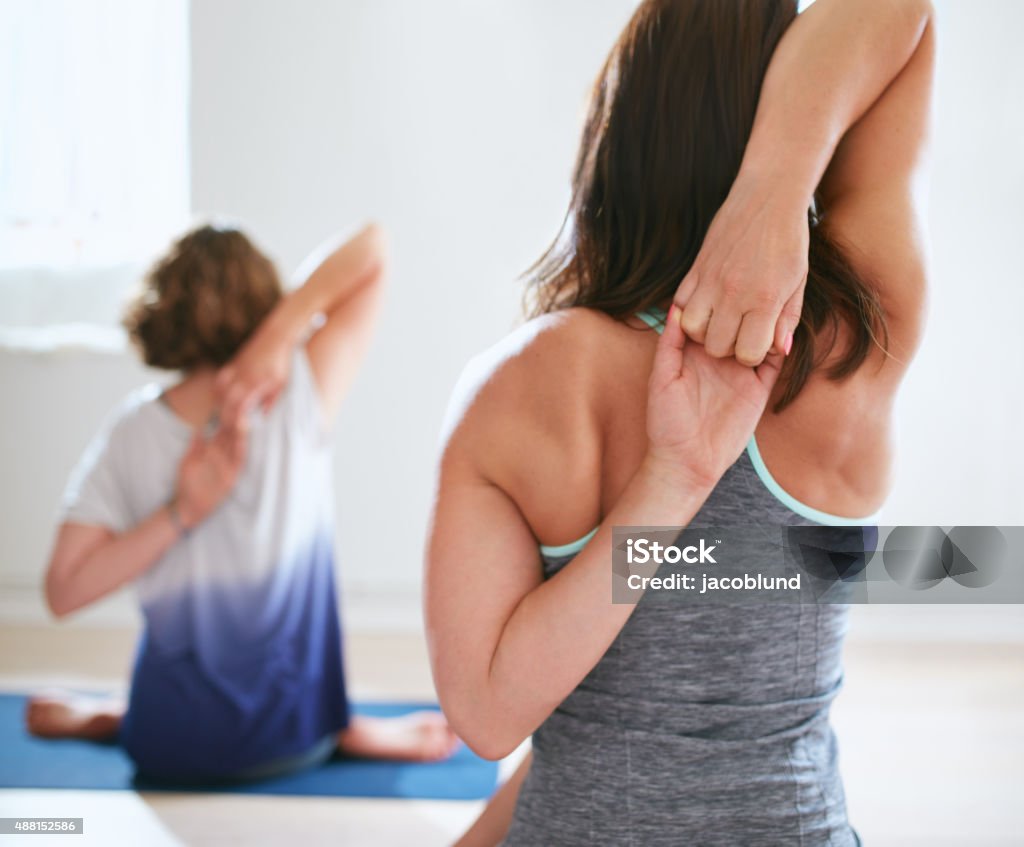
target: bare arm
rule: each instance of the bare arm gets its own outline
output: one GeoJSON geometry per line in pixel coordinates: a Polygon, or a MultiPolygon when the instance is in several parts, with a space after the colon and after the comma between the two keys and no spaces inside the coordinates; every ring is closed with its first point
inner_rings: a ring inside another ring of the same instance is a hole
{"type": "Polygon", "coordinates": [[[508,833],[522,784],[529,770],[532,760],[532,753],[528,753],[510,777],[501,785],[488,802],[483,811],[453,847],[497,847],[508,833]]]}
{"type": "Polygon", "coordinates": [[[387,253],[383,231],[376,224],[370,224],[348,240],[331,239],[312,253],[296,274],[301,285],[282,300],[232,362],[218,376],[218,387],[222,400],[222,416],[235,421],[242,412],[256,404],[272,405],[286,381],[292,350],[303,341],[316,315],[324,315],[324,323],[309,340],[306,348],[319,392],[323,411],[328,421],[333,419],[368,346],[387,267],[387,253]]]}
{"type": "Polygon", "coordinates": [[[931,124],[935,62],[935,23],[929,20],[909,61],[872,106],[843,137],[820,184],[825,229],[850,249],[850,259],[856,269],[876,285],[889,324],[893,375],[901,374],[918,341],[926,296],[927,259],[926,254],[927,153],[931,124]]]}
{"type": "MultiPolygon", "coordinates": [[[[757,214],[769,221],[781,213],[803,224],[810,198],[819,182],[830,230],[857,250],[855,265],[865,274],[881,283],[890,321],[896,320],[895,340],[912,343],[916,309],[906,307],[921,299],[924,281],[923,238],[923,173],[930,114],[935,48],[931,6],[927,3],[842,3],[820,0],[796,22],[777,52],[763,93],[755,130],[742,171],[728,203],[730,214],[742,209],[757,230],[757,214]]],[[[493,799],[459,844],[496,844],[508,829],[515,797],[529,763],[527,759],[493,799]]],[[[779,346],[800,317],[798,300],[785,325],[780,323],[779,346]]],[[[732,227],[718,223],[716,233],[724,244],[732,227]]],[[[770,330],[764,349],[772,343],[770,330]]]]}
{"type": "Polygon", "coordinates": [[[68,522],[61,525],[48,566],[45,581],[45,595],[51,611],[60,618],[109,594],[148,570],[180,539],[182,532],[194,528],[212,514],[234,486],[244,460],[247,440],[245,431],[222,426],[209,441],[197,433],[180,466],[175,495],[171,504],[161,507],[128,531],[119,534],[105,527],[68,522]]]}
{"type": "MultiPolygon", "coordinates": [[[[689,336],[707,344],[712,356],[736,355],[742,362],[757,363],[772,345],[781,351],[799,321],[807,263],[806,209],[844,135],[877,103],[927,42],[933,14],[929,0],[818,0],[791,25],[776,50],[765,78],[752,133],[736,182],[711,227],[698,259],[680,287],[675,303],[685,307],[684,326],[689,336]]],[[[871,141],[883,157],[892,137],[871,141]]],[[[863,183],[846,181],[845,191],[864,191],[863,183]]]]}
{"type": "Polygon", "coordinates": [[[650,461],[639,470],[594,537],[573,561],[552,578],[543,582],[536,539],[513,501],[493,483],[478,476],[467,459],[454,447],[444,459],[428,554],[427,577],[427,624],[436,684],[444,711],[456,732],[483,757],[498,759],[507,755],[538,727],[594,666],[615,639],[635,607],[611,604],[612,526],[617,525],[687,525],[710,491],[706,485],[684,484],[682,478],[650,461]]]}
{"type": "MultiPolygon", "coordinates": [[[[506,487],[486,473],[488,455],[503,451],[517,457],[524,446],[494,430],[493,419],[504,420],[503,410],[489,418],[486,401],[469,408],[453,435],[442,459],[439,486],[427,554],[426,603],[427,632],[435,681],[443,707],[453,727],[478,753],[491,759],[506,756],[538,727],[596,664],[622,629],[635,607],[611,603],[612,526],[619,525],[686,526],[726,468],[737,458],[761,414],[781,363],[776,357],[756,371],[730,361],[712,361],[698,345],[686,344],[675,309],[659,342],[650,380],[647,416],[648,448],[645,459],[586,547],[552,578],[543,581],[536,538],[506,487]]],[[[539,364],[527,354],[527,369],[539,364]]]]}
{"type": "Polygon", "coordinates": [[[168,507],[161,507],[131,530],[119,535],[104,527],[66,522],[59,529],[45,578],[45,594],[48,606],[55,616],[62,617],[111,593],[148,570],[160,557],[178,541],[179,531],[172,518],[168,507]]]}
{"type": "Polygon", "coordinates": [[[920,46],[934,14],[929,0],[818,0],[795,21],[780,42],[766,75],[752,132],[737,183],[765,184],[771,191],[792,197],[794,211],[806,210],[838,146],[848,131],[878,100],[911,61],[920,46]]]}

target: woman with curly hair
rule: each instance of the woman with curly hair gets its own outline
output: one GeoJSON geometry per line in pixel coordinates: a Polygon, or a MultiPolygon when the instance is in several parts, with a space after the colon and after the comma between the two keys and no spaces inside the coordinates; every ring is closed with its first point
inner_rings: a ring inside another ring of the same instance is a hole
{"type": "Polygon", "coordinates": [[[300,287],[285,296],[273,264],[237,229],[204,226],[183,236],[152,270],[124,322],[146,364],[182,374],[170,388],[149,385],[131,394],[112,414],[83,456],[64,494],[61,520],[45,581],[46,600],[56,616],[64,616],[132,583],[146,619],[126,705],[61,695],[36,697],[28,704],[27,727],[38,736],[119,740],[143,776],[165,780],[203,781],[255,778],[285,772],[322,761],[337,751],[360,756],[426,761],[447,757],[457,741],[436,712],[386,720],[349,714],[335,588],[331,425],[370,338],[387,261],[383,235],[371,225],[345,243],[329,245],[310,258],[300,287]]]}

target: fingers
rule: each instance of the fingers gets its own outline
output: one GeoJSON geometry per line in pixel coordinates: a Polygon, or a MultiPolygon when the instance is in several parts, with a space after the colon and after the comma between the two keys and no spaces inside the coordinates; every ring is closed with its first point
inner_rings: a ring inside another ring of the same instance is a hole
{"type": "Polygon", "coordinates": [[[775,327],[774,338],[774,347],[776,352],[788,355],[787,344],[791,342],[791,338],[799,325],[807,279],[806,274],[801,285],[785,304],[779,316],[775,327]]]}
{"type": "Polygon", "coordinates": [[[771,391],[777,381],[785,359],[784,355],[773,351],[767,354],[761,365],[755,368],[755,373],[767,392],[771,391]]]}
{"type": "Polygon", "coordinates": [[[248,430],[247,425],[233,429],[230,433],[225,446],[224,454],[228,467],[229,472],[233,475],[237,473],[244,463],[248,444],[248,430]]]}
{"type": "Polygon", "coordinates": [[[221,422],[229,426],[239,426],[241,422],[261,401],[261,397],[265,391],[265,387],[261,385],[248,385],[237,382],[228,388],[220,413],[221,422]]]}
{"type": "Polygon", "coordinates": [[[211,439],[206,441],[202,461],[205,481],[204,487],[208,495],[217,502],[233,488],[245,460],[247,444],[247,426],[235,427],[222,425],[211,439]]]}
{"type": "Polygon", "coordinates": [[[227,387],[222,399],[219,414],[220,424],[234,425],[240,417],[240,412],[246,393],[244,387],[239,383],[235,382],[227,387]]]}
{"type": "Polygon", "coordinates": [[[262,402],[261,407],[264,413],[269,413],[276,404],[283,390],[283,386],[279,386],[278,388],[266,391],[262,402]]]}
{"type": "Polygon", "coordinates": [[[231,453],[233,460],[237,462],[244,460],[245,455],[248,444],[249,432],[250,432],[249,419],[244,417],[237,426],[232,429],[231,453]]]}
{"type": "Polygon", "coordinates": [[[720,309],[716,307],[712,312],[705,335],[704,347],[707,353],[714,358],[725,358],[733,355],[743,315],[734,309],[728,307],[720,309]]]}
{"type": "Polygon", "coordinates": [[[235,377],[235,367],[228,365],[221,368],[217,374],[214,385],[216,393],[222,400],[235,377]]]}
{"type": "Polygon", "coordinates": [[[237,469],[244,461],[248,441],[249,429],[248,418],[244,416],[235,424],[221,424],[212,440],[215,447],[214,453],[217,457],[225,462],[228,469],[237,469]]]}
{"type": "Polygon", "coordinates": [[[799,325],[807,278],[805,273],[798,287],[781,308],[764,295],[748,291],[742,297],[732,293],[736,286],[725,284],[720,274],[708,273],[706,268],[702,277],[695,268],[687,274],[676,293],[673,303],[682,310],[682,328],[689,338],[704,346],[710,356],[720,358],[735,356],[740,363],[753,367],[760,363],[770,348],[784,355],[788,341],[799,325]]]}
{"type": "Polygon", "coordinates": [[[686,335],[682,329],[680,321],[680,309],[673,304],[668,313],[664,330],[658,339],[651,373],[650,386],[652,390],[658,390],[670,384],[680,376],[682,359],[681,355],[686,342],[686,335]]]}
{"type": "Polygon", "coordinates": [[[681,309],[685,309],[696,290],[698,286],[699,276],[696,270],[692,269],[685,276],[674,297],[675,304],[681,309]]]}
{"type": "Polygon", "coordinates": [[[201,454],[204,444],[204,439],[201,431],[196,431],[193,435],[182,461],[193,459],[201,454]]]}
{"type": "Polygon", "coordinates": [[[761,364],[772,345],[776,326],[775,317],[771,314],[759,311],[751,311],[744,314],[738,333],[735,346],[735,357],[739,363],[752,367],[761,364]]]}
{"type": "Polygon", "coordinates": [[[688,337],[700,344],[704,344],[709,323],[711,319],[713,310],[713,304],[709,296],[703,293],[704,289],[698,289],[682,311],[681,321],[683,330],[688,337]]]}

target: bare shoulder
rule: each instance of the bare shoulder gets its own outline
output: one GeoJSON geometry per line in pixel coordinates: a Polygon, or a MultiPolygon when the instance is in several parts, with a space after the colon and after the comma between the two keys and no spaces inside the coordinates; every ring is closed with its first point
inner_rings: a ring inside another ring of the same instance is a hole
{"type": "Polygon", "coordinates": [[[629,344],[635,331],[603,314],[587,309],[569,309],[530,320],[492,347],[470,360],[455,387],[444,426],[444,463],[470,466],[473,472],[502,487],[523,507],[523,500],[535,501],[532,493],[585,476],[588,484],[596,483],[601,457],[601,406],[609,362],[617,362],[616,348],[629,344]]]}
{"type": "Polygon", "coordinates": [[[562,410],[577,408],[584,403],[599,364],[595,355],[601,345],[601,338],[609,333],[616,321],[587,309],[570,309],[529,320],[493,346],[474,357],[464,368],[454,391],[444,428],[445,442],[465,440],[475,430],[512,417],[519,426],[535,419],[537,423],[552,422],[562,410]]]}

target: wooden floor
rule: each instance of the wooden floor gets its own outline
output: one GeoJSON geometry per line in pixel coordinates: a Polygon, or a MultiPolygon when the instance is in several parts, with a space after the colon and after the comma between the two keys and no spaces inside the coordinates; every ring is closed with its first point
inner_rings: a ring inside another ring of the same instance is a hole
{"type": "MultiPolygon", "coordinates": [[[[867,847],[1005,847],[1024,845],[1024,646],[965,643],[905,642],[860,639],[854,626],[847,648],[845,688],[833,709],[850,814],[867,847]]],[[[320,845],[449,845],[480,807],[477,803],[115,792],[1,790],[0,816],[84,816],[88,834],[73,841],[78,845],[320,845]]],[[[123,682],[130,661],[134,635],[131,630],[21,626],[0,628],[0,687],[17,690],[56,683],[108,689],[123,682]]],[[[420,698],[432,696],[424,644],[411,635],[350,636],[347,647],[350,677],[356,697],[420,698]]],[[[0,844],[42,845],[56,836],[0,836],[0,844]]]]}

